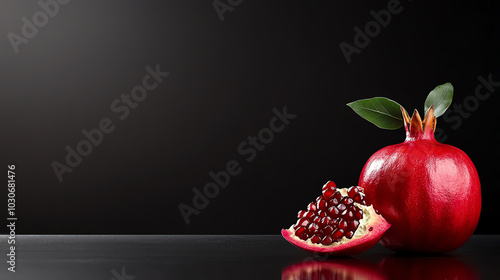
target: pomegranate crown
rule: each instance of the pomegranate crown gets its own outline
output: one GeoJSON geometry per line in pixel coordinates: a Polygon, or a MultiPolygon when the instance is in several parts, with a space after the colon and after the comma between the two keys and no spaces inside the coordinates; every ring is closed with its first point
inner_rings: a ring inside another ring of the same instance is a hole
{"type": "Polygon", "coordinates": [[[424,110],[425,114],[423,122],[416,108],[410,118],[403,106],[392,100],[384,97],[377,97],[359,100],[346,104],[350,107],[360,116],[376,125],[378,127],[384,129],[398,129],[404,125],[406,132],[407,140],[416,139],[434,139],[434,132],[436,128],[437,118],[444,114],[452,102],[453,94],[453,87],[451,83],[446,83],[438,86],[428,94],[424,104],[424,110]]]}
{"type": "Polygon", "coordinates": [[[403,118],[405,128],[408,139],[414,139],[421,138],[434,139],[434,132],[436,128],[437,119],[434,115],[434,105],[430,105],[432,106],[426,112],[423,122],[417,110],[415,109],[411,118],[409,116],[405,109],[401,106],[401,110],[403,118]]]}

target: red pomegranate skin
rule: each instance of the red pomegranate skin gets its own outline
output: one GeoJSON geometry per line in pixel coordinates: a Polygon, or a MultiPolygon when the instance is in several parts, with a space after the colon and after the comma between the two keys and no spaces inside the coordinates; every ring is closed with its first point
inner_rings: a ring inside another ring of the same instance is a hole
{"type": "Polygon", "coordinates": [[[433,128],[424,133],[421,129],[416,129],[410,133],[407,128],[407,138],[403,143],[386,147],[378,151],[370,157],[364,167],[360,176],[359,183],[374,206],[392,225],[379,242],[387,248],[396,251],[431,252],[445,252],[455,250],[465,243],[473,233],[476,227],[480,216],[481,202],[480,183],[477,171],[471,160],[464,152],[457,148],[446,144],[438,143],[434,138],[433,128]]]}

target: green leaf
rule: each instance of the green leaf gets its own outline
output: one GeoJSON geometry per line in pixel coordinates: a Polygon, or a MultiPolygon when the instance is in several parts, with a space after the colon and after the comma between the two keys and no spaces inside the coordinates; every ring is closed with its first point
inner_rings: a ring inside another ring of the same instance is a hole
{"type": "Polygon", "coordinates": [[[451,83],[446,83],[436,87],[434,90],[429,93],[425,102],[424,109],[424,113],[434,104],[434,115],[436,118],[444,114],[445,112],[452,103],[453,95],[453,87],[451,83]]]}
{"type": "Polygon", "coordinates": [[[404,123],[401,111],[401,105],[394,101],[387,98],[381,97],[374,97],[374,98],[358,100],[347,104],[347,106],[351,107],[355,112],[363,118],[371,122],[380,128],[385,129],[397,129],[403,126],[404,123]]]}

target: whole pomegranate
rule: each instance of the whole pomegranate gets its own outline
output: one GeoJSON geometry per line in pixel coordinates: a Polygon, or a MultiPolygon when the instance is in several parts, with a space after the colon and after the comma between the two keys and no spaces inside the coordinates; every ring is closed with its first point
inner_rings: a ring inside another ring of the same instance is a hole
{"type": "Polygon", "coordinates": [[[479,220],[481,205],[480,183],[477,171],[469,157],[458,148],[437,142],[434,137],[436,122],[433,105],[428,109],[423,123],[416,109],[411,118],[401,106],[406,135],[406,139],[403,143],[386,147],[373,154],[365,165],[361,173],[358,185],[364,188],[367,198],[392,226],[384,235],[380,241],[383,246],[395,251],[444,252],[456,249],[466,242],[473,233],[479,220]]]}

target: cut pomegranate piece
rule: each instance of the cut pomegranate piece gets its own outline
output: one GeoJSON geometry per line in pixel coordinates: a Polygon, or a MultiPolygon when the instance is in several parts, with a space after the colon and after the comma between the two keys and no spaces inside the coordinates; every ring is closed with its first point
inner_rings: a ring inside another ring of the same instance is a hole
{"type": "Polygon", "coordinates": [[[323,195],[319,197],[307,207],[308,211],[299,211],[297,222],[288,229],[282,229],[282,234],[284,238],[292,244],[300,248],[310,252],[319,252],[334,255],[346,255],[357,254],[370,248],[377,243],[384,233],[389,229],[390,225],[381,215],[377,214],[373,207],[365,204],[364,193],[362,187],[354,186],[348,189],[337,189],[335,183],[329,181],[323,187],[323,195]]]}

